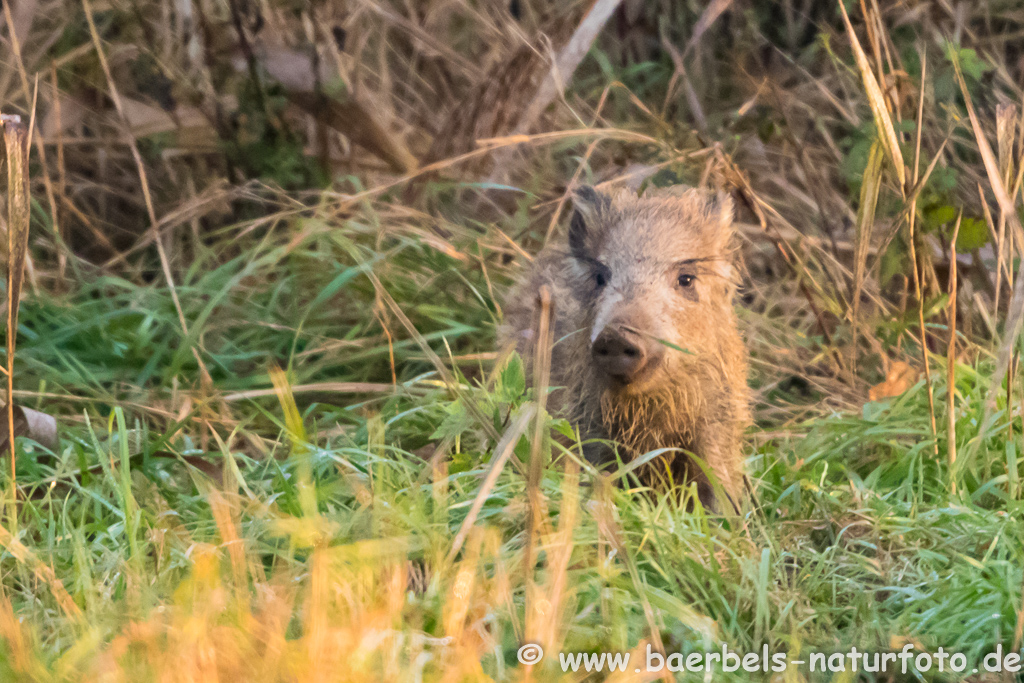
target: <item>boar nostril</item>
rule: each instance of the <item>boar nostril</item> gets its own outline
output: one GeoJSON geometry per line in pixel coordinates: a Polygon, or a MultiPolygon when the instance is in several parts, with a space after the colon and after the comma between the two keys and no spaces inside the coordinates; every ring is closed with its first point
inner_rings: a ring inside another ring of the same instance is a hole
{"type": "Polygon", "coordinates": [[[595,366],[605,374],[623,383],[628,383],[635,379],[642,371],[650,366],[658,357],[658,353],[653,353],[648,349],[644,339],[629,331],[613,328],[604,330],[595,340],[591,350],[595,366]]]}

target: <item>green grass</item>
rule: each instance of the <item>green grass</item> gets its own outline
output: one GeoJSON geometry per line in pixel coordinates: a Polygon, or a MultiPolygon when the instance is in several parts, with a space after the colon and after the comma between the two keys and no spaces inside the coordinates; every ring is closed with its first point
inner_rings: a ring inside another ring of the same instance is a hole
{"type": "MultiPolygon", "coordinates": [[[[11,680],[157,680],[168,665],[196,679],[293,680],[349,656],[348,669],[331,680],[439,679],[443,674],[518,680],[516,652],[529,631],[562,651],[628,651],[658,631],[668,652],[758,651],[764,642],[774,651],[886,650],[910,641],[927,650],[962,651],[975,663],[998,642],[1012,643],[1024,569],[1024,521],[1017,470],[1020,422],[1010,429],[1002,402],[986,439],[957,472],[958,493],[951,493],[944,429],[934,455],[923,381],[899,397],[865,405],[861,414],[840,411],[753,432],[748,461],[756,502],[739,518],[723,520],[689,508],[686,492],[668,495],[644,489],[629,477],[613,486],[548,434],[570,428],[556,421],[543,431],[542,509],[531,535],[525,471],[533,431],[528,428],[482,505],[461,553],[449,559],[452,542],[476,499],[497,440],[531,399],[516,360],[496,373],[491,360],[458,362],[456,387],[446,387],[414,338],[382,307],[368,274],[371,270],[440,357],[490,350],[498,307],[489,292],[501,292],[511,276],[493,245],[466,228],[449,235],[445,255],[429,237],[391,222],[385,203],[339,223],[312,209],[238,240],[225,239],[199,256],[177,287],[191,331],[183,337],[166,287],[86,275],[67,295],[41,294],[23,304],[17,368],[23,403],[61,415],[62,444],[52,454],[25,440],[19,441],[17,505],[7,497],[5,525],[30,555],[8,542],[2,559],[4,607],[18,617],[1,625],[0,678],[11,680]],[[292,385],[320,382],[390,382],[392,352],[398,385],[381,394],[298,393],[284,391],[253,399],[222,400],[239,391],[272,388],[271,371],[279,365],[292,385]],[[50,566],[78,609],[63,608],[40,567],[50,566]],[[204,387],[189,345],[197,344],[214,382],[204,387]],[[440,443],[451,449],[432,471],[428,445],[440,443]],[[531,543],[537,562],[524,567],[525,549],[531,543]]],[[[977,433],[993,361],[981,353],[973,365],[957,364],[957,440],[963,455],[977,433]]],[[[935,358],[936,404],[944,425],[944,360],[935,358]]],[[[748,310],[744,326],[763,329],[772,319],[748,310]]],[[[776,400],[799,401],[801,396],[776,389],[776,400]]],[[[555,676],[553,653],[540,673],[555,676]]]]}

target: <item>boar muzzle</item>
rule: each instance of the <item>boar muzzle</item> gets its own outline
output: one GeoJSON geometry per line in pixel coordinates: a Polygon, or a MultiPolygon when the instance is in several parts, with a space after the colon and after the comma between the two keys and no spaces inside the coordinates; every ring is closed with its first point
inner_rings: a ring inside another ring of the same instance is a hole
{"type": "Polygon", "coordinates": [[[593,342],[591,348],[592,359],[596,367],[610,378],[622,384],[628,384],[657,367],[664,354],[664,347],[654,339],[633,329],[619,326],[607,326],[593,342]]]}

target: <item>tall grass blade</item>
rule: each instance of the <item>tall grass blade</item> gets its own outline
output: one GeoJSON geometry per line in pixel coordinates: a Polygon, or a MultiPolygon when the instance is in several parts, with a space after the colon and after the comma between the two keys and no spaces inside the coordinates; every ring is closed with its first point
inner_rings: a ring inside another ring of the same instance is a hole
{"type": "Polygon", "coordinates": [[[894,167],[899,183],[901,192],[906,193],[906,171],[898,140],[885,99],[866,55],[855,32],[844,5],[840,0],[839,5],[850,39],[858,67],[861,73],[867,97],[871,107],[879,137],[894,167]]]}
{"type": "Polygon", "coordinates": [[[864,171],[857,217],[855,262],[854,267],[854,279],[851,303],[851,327],[853,342],[851,346],[851,368],[855,369],[857,361],[857,329],[859,317],[861,293],[863,288],[867,261],[874,226],[876,210],[882,178],[882,146],[877,140],[871,147],[867,163],[864,171]]]}
{"type": "Polygon", "coordinates": [[[955,379],[956,357],[957,280],[957,261],[956,242],[961,225],[963,209],[960,210],[950,242],[950,270],[948,288],[949,299],[948,310],[948,319],[949,337],[947,351],[947,438],[948,460],[950,475],[950,491],[955,494],[957,489],[956,466],[957,455],[956,444],[956,388],[955,379]]]}

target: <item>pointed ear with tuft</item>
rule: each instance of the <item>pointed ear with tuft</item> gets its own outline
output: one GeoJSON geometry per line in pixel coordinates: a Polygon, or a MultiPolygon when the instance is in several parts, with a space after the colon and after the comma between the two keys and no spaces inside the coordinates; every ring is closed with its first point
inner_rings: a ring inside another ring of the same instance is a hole
{"type": "Polygon", "coordinates": [[[583,260],[589,260],[593,259],[599,237],[598,231],[603,223],[611,204],[610,198],[589,186],[582,186],[574,190],[573,197],[574,210],[570,221],[568,240],[571,252],[574,257],[583,260]]]}
{"type": "Polygon", "coordinates": [[[733,227],[734,215],[734,204],[730,194],[720,191],[708,199],[705,210],[705,215],[714,236],[713,240],[717,248],[722,249],[727,247],[735,232],[733,227]]]}

